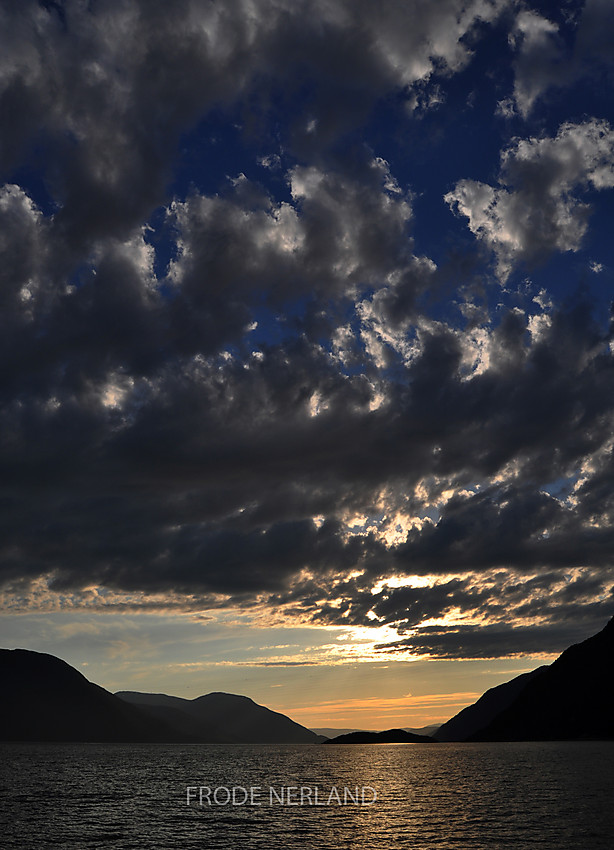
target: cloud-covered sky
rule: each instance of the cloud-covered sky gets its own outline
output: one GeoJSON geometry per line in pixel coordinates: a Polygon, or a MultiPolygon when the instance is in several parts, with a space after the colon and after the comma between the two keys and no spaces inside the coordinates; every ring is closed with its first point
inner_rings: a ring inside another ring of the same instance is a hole
{"type": "MultiPolygon", "coordinates": [[[[0,3],[0,562],[2,643],[56,652],[76,664],[98,659],[98,682],[127,688],[132,657],[149,689],[172,691],[179,663],[208,669],[205,691],[248,668],[255,688],[297,686],[297,668],[311,668],[319,701],[337,718],[344,693],[326,693],[326,668],[397,670],[387,706],[404,707],[410,678],[417,694],[469,694],[485,690],[474,671],[496,674],[531,665],[601,628],[614,611],[614,344],[610,322],[614,277],[614,13],[610,0],[543,2],[506,0],[124,0],[26,0],[0,3]],[[469,678],[435,686],[432,671],[448,672],[454,660],[469,678]]],[[[308,718],[308,693],[301,703],[275,698],[308,718]]],[[[347,700],[360,699],[348,680],[347,700]]]]}

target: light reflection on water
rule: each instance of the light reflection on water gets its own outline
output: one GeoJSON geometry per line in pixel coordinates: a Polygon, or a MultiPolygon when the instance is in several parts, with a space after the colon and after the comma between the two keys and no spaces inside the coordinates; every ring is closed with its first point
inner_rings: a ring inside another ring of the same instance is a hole
{"type": "Polygon", "coordinates": [[[496,850],[500,848],[559,850],[610,850],[614,845],[614,742],[407,745],[261,746],[30,744],[0,744],[0,847],[25,849],[53,847],[76,848],[200,848],[263,848],[332,848],[431,850],[496,850]],[[378,799],[372,806],[307,806],[269,805],[269,787],[318,787],[320,801],[325,800],[333,786],[339,789],[369,786],[376,789],[378,799]],[[260,787],[261,806],[186,805],[186,786],[260,787]]]}

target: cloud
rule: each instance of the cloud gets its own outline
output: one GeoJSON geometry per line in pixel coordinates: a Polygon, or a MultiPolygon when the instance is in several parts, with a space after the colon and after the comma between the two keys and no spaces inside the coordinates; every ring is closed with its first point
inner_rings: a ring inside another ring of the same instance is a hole
{"type": "MultiPolygon", "coordinates": [[[[367,584],[392,573],[441,573],[506,566],[528,571],[545,564],[566,568],[593,563],[607,565],[610,550],[608,478],[598,478],[610,454],[598,455],[609,438],[611,358],[588,310],[581,306],[559,315],[546,305],[535,315],[547,318],[539,334],[527,337],[528,318],[513,312],[495,328],[484,330],[489,352],[488,365],[468,377],[462,371],[464,335],[443,325],[424,326],[404,367],[411,393],[391,382],[372,385],[366,374],[344,375],[333,352],[305,339],[263,349],[258,357],[191,357],[168,360],[147,379],[120,370],[95,381],[91,374],[78,391],[56,383],[53,396],[23,395],[3,409],[3,477],[11,486],[2,519],[4,580],[50,574],[58,591],[99,583],[115,589],[215,593],[246,601],[263,593],[289,592],[303,572],[315,577],[364,571],[367,584]],[[535,489],[535,483],[563,478],[583,462],[588,464],[567,502],[535,489]],[[32,527],[45,529],[44,535],[31,537],[32,527]],[[480,483],[478,491],[465,489],[469,482],[480,483]],[[373,407],[376,390],[385,396],[373,407]]],[[[143,289],[150,273],[140,244],[114,247],[143,289]]],[[[416,609],[420,616],[446,613],[438,589],[416,609]]],[[[471,593],[473,607],[482,605],[480,594],[471,593]]],[[[84,369],[88,362],[80,353],[77,363],[84,369]]]]}
{"type": "MultiPolygon", "coordinates": [[[[209,3],[116,2],[47,4],[25,0],[18,14],[1,10],[0,109],[6,128],[0,151],[0,328],[0,577],[14,609],[50,605],[105,610],[154,610],[193,611],[231,605],[319,624],[394,629],[404,641],[425,623],[444,623],[427,651],[465,653],[464,633],[449,622],[503,628],[502,651],[512,646],[508,618],[526,619],[533,636],[575,614],[594,623],[610,601],[612,526],[612,354],[610,334],[587,300],[561,305],[549,293],[492,291],[479,259],[450,255],[439,265],[418,251],[417,218],[429,200],[408,185],[422,162],[394,152],[402,133],[417,132],[406,108],[415,88],[427,102],[470,62],[487,25],[509,6],[502,2],[328,2],[324,0],[209,3]],[[376,105],[404,116],[398,133],[356,138],[376,105]],[[240,136],[211,142],[217,125],[241,124],[240,136]],[[190,186],[181,171],[191,155],[199,159],[190,186]],[[547,596],[558,609],[548,621],[547,596]],[[371,141],[392,152],[386,160],[371,141]]],[[[498,186],[462,179],[445,198],[496,258],[502,279],[520,262],[535,263],[553,251],[577,251],[587,228],[587,191],[613,187],[613,132],[605,119],[562,124],[557,134],[515,139],[503,150],[498,186]]],[[[537,52],[556,35],[544,19],[526,9],[518,18],[518,100],[529,110],[548,84],[548,55],[537,52]]]]}
{"type": "Polygon", "coordinates": [[[559,35],[559,29],[556,24],[529,9],[523,9],[518,15],[510,37],[511,45],[518,50],[515,65],[514,99],[516,108],[523,118],[527,118],[536,101],[550,86],[562,84],[564,78],[569,75],[569,65],[565,61],[564,44],[559,35]]]}
{"type": "Polygon", "coordinates": [[[442,71],[453,73],[463,67],[472,55],[461,40],[480,22],[493,20],[506,3],[495,0],[446,0],[435,9],[423,0],[406,3],[388,0],[375,10],[371,3],[273,0],[202,3],[178,0],[171,9],[166,2],[133,0],[87,4],[72,0],[60,6],[24,0],[17,12],[1,11],[0,114],[5,130],[0,148],[0,173],[7,173],[37,156],[55,214],[57,232],[71,252],[86,252],[94,239],[120,237],[141,223],[165,198],[180,137],[215,107],[229,107],[249,98],[256,84],[264,110],[282,78],[289,98],[307,81],[313,94],[308,103],[309,119],[296,117],[286,143],[305,149],[325,144],[364,121],[376,99],[387,92],[402,89],[442,71]]]}
{"type": "Polygon", "coordinates": [[[49,250],[46,236],[48,228],[43,221],[41,213],[27,193],[15,184],[6,184],[0,188],[0,250],[3,260],[0,276],[0,304],[2,311],[0,320],[9,333],[15,324],[22,329],[33,321],[49,250]]]}
{"type": "Polygon", "coordinates": [[[551,90],[568,88],[590,77],[597,85],[614,60],[612,41],[614,34],[614,14],[609,0],[586,0],[580,9],[560,8],[550,10],[551,18],[559,18],[558,23],[529,8],[521,8],[509,36],[510,45],[515,52],[514,70],[515,74],[513,96],[500,102],[499,110],[506,118],[518,113],[527,120],[539,102],[545,103],[551,90]]]}
{"type": "Polygon", "coordinates": [[[475,236],[496,254],[498,275],[505,281],[513,266],[521,262],[532,263],[542,260],[555,251],[578,251],[587,229],[590,206],[580,198],[582,191],[588,188],[600,190],[614,187],[614,132],[607,121],[592,119],[581,124],[563,123],[555,137],[533,137],[515,140],[501,155],[500,186],[496,188],[481,182],[467,179],[459,181],[445,197],[447,203],[468,219],[468,226],[475,236]]]}
{"type": "MultiPolygon", "coordinates": [[[[205,310],[213,313],[219,331],[221,313],[231,305],[235,308],[252,293],[266,291],[274,304],[308,295],[333,298],[351,295],[369,285],[379,286],[394,272],[401,272],[412,259],[408,234],[411,205],[391,176],[388,164],[383,159],[370,157],[366,151],[360,154],[356,174],[349,175],[315,167],[294,166],[286,176],[292,202],[276,202],[261,188],[241,176],[232,181],[228,194],[210,197],[194,194],[182,202],[174,202],[169,213],[178,236],[178,257],[171,263],[169,277],[194,316],[205,310]]],[[[238,312],[235,331],[244,332],[246,312],[238,312]]],[[[215,340],[215,328],[210,328],[209,339],[215,340]]]]}
{"type": "Polygon", "coordinates": [[[398,653],[410,650],[418,654],[428,654],[431,658],[450,659],[489,659],[505,657],[540,656],[555,656],[567,648],[570,642],[581,642],[602,628],[607,620],[603,615],[589,624],[582,625],[567,623],[550,627],[542,625],[528,627],[509,625],[502,627],[494,626],[459,626],[449,627],[427,626],[414,636],[389,644],[383,644],[378,647],[383,653],[398,653]]]}

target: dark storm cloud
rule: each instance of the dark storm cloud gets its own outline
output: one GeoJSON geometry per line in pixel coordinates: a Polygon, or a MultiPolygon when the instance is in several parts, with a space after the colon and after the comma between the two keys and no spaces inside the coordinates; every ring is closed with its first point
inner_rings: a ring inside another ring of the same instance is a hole
{"type": "MultiPolygon", "coordinates": [[[[293,202],[276,203],[259,187],[242,176],[232,181],[232,188],[223,196],[209,197],[193,194],[183,203],[175,203],[170,214],[177,234],[179,255],[170,268],[169,278],[176,293],[173,306],[178,348],[204,351],[209,345],[213,351],[233,337],[242,336],[251,316],[246,307],[253,292],[266,292],[274,308],[304,296],[333,299],[350,294],[360,286],[375,285],[394,272],[403,274],[412,261],[407,229],[412,207],[392,179],[386,162],[362,153],[358,178],[312,167],[293,167],[287,178],[293,202]]],[[[414,293],[425,283],[415,279],[414,293]]]]}
{"type": "Polygon", "coordinates": [[[580,642],[603,628],[611,611],[611,605],[595,609],[591,617],[583,621],[565,622],[552,625],[520,626],[506,625],[501,627],[496,625],[443,627],[431,626],[424,627],[416,636],[377,646],[382,654],[411,651],[434,658],[475,659],[490,659],[494,658],[544,654],[551,655],[560,653],[572,643],[580,642]]]}
{"type": "Polygon", "coordinates": [[[603,569],[571,570],[558,569],[527,576],[501,569],[440,580],[428,586],[384,586],[375,592],[362,577],[336,583],[332,591],[316,581],[296,586],[291,592],[271,598],[273,604],[295,605],[315,623],[349,627],[390,626],[403,638],[388,644],[380,644],[378,650],[395,653],[411,651],[431,653],[437,657],[496,657],[500,655],[523,655],[557,652],[581,633],[580,639],[599,629],[611,610],[614,599],[614,568],[603,569]],[[421,624],[431,620],[450,617],[480,621],[480,625],[430,626],[421,624]]]}
{"type": "Polygon", "coordinates": [[[432,572],[436,563],[438,571],[445,572],[455,569],[466,569],[496,566],[509,566],[523,569],[549,566],[581,566],[586,563],[610,565],[613,535],[610,527],[595,528],[582,521],[581,511],[562,508],[559,501],[547,495],[530,490],[526,492],[506,492],[474,496],[466,500],[451,500],[436,527],[410,537],[397,553],[412,572],[432,572]]]}
{"type": "MultiPolygon", "coordinates": [[[[317,573],[363,569],[372,580],[391,572],[436,573],[504,567],[527,572],[547,565],[565,568],[610,563],[612,536],[608,513],[612,498],[606,471],[610,453],[574,489],[574,501],[566,503],[535,486],[538,481],[555,481],[604,444],[610,433],[612,364],[586,308],[556,316],[533,345],[527,345],[522,317],[502,323],[494,334],[491,368],[467,381],[460,371],[462,338],[450,330],[422,335],[422,352],[407,369],[411,393],[391,394],[380,407],[370,410],[374,390],[365,375],[343,376],[330,355],[305,341],[270,349],[249,361],[194,362],[123,390],[118,378],[116,392],[128,394],[122,405],[105,407],[95,389],[82,398],[8,405],[4,412],[4,569],[6,578],[55,570],[57,586],[74,587],[97,581],[122,589],[172,589],[248,593],[286,587],[303,568],[317,573]],[[391,488],[387,510],[400,505],[413,514],[436,502],[444,489],[496,475],[512,461],[516,469],[503,483],[450,496],[439,508],[440,518],[408,531],[405,542],[390,546],[373,531],[356,536],[333,516],[381,511],[375,494],[384,486],[391,488]],[[413,488],[431,476],[430,490],[420,496],[413,488]],[[319,528],[310,518],[320,515],[332,518],[319,528]],[[313,416],[314,397],[324,409],[313,416]],[[45,532],[31,537],[32,527],[45,532]]],[[[424,613],[441,609],[437,593],[426,588],[424,613]]],[[[481,595],[473,593],[471,604],[479,607],[481,595]]]]}
{"type": "MultiPolygon", "coordinates": [[[[0,107],[5,129],[0,158],[6,182],[0,189],[0,578],[26,594],[28,582],[44,576],[59,598],[97,586],[121,593],[177,593],[193,611],[193,594],[252,607],[261,598],[317,623],[391,626],[404,635],[425,620],[461,614],[489,618],[543,617],[548,593],[563,612],[600,612],[611,592],[603,576],[611,566],[614,490],[611,483],[614,368],[609,336],[587,298],[557,306],[544,295],[500,294],[507,306],[473,305],[468,287],[441,301],[466,273],[451,262],[444,270],[416,251],[412,236],[416,199],[377,151],[353,138],[339,153],[340,138],[362,124],[378,98],[411,89],[459,72],[472,60],[467,38],[509,4],[488,2],[309,2],[149,3],[112,1],[41,4],[27,1],[16,12],[1,4],[0,107]],[[220,176],[217,190],[170,194],[179,140],[216,106],[235,110],[266,127],[261,184],[240,172],[220,176]],[[408,574],[441,577],[433,586],[373,589],[381,579],[408,574]],[[570,570],[588,570],[560,588],[570,570]],[[300,94],[301,110],[288,108],[300,94]]],[[[585,205],[576,192],[612,186],[613,134],[606,121],[591,120],[509,143],[504,152],[500,189],[462,179],[448,196],[509,274],[516,260],[578,247],[586,230],[585,205]]],[[[479,645],[479,633],[424,631],[435,654],[479,645]]],[[[496,646],[518,652],[539,634],[502,627],[496,646]]]]}
{"type": "MultiPolygon", "coordinates": [[[[334,604],[322,604],[314,587],[312,593],[313,621],[327,624],[361,626],[376,625],[391,625],[402,633],[426,620],[443,616],[455,609],[474,613],[492,594],[491,588],[477,587],[468,579],[454,579],[426,587],[386,587],[375,593],[359,580],[350,580],[335,586],[337,597],[334,604]]],[[[307,588],[303,588],[302,602],[308,606],[309,594],[307,588]]],[[[324,588],[319,587],[320,598],[324,588]]]]}

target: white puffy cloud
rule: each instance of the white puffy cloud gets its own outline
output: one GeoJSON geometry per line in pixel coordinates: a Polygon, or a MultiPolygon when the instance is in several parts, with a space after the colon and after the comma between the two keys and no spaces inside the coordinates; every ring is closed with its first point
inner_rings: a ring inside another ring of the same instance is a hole
{"type": "MultiPolygon", "coordinates": [[[[507,4],[507,0],[476,0],[466,3],[448,0],[434,4],[428,0],[414,0],[407,2],[396,2],[380,4],[377,8],[368,2],[350,4],[351,14],[372,32],[374,48],[401,84],[408,85],[429,77],[439,64],[454,72],[459,70],[470,60],[471,52],[462,39],[478,21],[493,21],[507,4]]],[[[330,2],[322,4],[330,8],[330,2]]]]}
{"type": "Polygon", "coordinates": [[[515,140],[502,154],[499,187],[494,187],[479,181],[463,179],[445,197],[446,202],[467,218],[470,230],[496,254],[499,275],[504,280],[518,261],[536,262],[554,251],[577,251],[588,226],[589,205],[578,196],[585,189],[601,190],[614,187],[614,132],[607,121],[593,119],[581,124],[564,123],[556,136],[515,140]]]}

